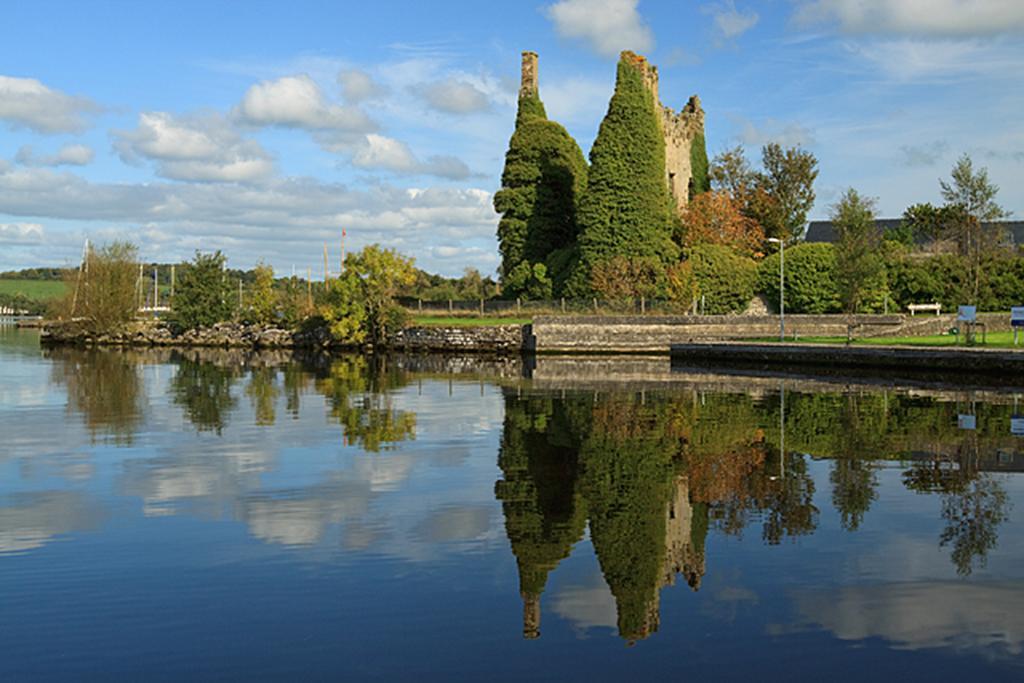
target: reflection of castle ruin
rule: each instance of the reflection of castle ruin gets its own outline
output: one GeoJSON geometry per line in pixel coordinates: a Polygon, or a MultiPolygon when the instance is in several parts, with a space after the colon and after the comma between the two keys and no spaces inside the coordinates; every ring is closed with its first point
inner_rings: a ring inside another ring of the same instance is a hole
{"type": "Polygon", "coordinates": [[[603,458],[601,443],[587,440],[591,430],[579,420],[592,407],[587,400],[570,405],[549,399],[519,401],[509,396],[506,405],[506,425],[498,460],[504,476],[495,486],[505,514],[506,531],[518,564],[523,611],[523,636],[529,640],[540,636],[541,600],[549,575],[581,539],[589,517],[593,545],[606,582],[616,602],[620,635],[631,641],[645,638],[658,629],[660,590],[675,583],[679,574],[696,591],[704,573],[704,537],[707,531],[706,505],[691,502],[687,476],[673,471],[671,451],[660,447],[645,453],[650,443],[633,450],[635,436],[654,433],[642,425],[638,430],[632,420],[636,406],[625,401],[596,409],[592,418],[603,423],[597,434],[608,435],[640,455],[636,472],[612,473],[606,469],[618,461],[614,454],[603,458]]]}

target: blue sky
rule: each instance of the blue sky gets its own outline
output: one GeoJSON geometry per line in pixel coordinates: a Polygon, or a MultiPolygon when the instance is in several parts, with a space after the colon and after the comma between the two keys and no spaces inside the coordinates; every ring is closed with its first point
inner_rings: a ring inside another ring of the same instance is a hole
{"type": "Polygon", "coordinates": [[[821,171],[812,218],[824,217],[840,192],[850,186],[878,199],[880,215],[897,217],[911,202],[939,201],[938,184],[960,154],[969,153],[1001,189],[998,200],[1018,218],[1024,215],[1024,2],[1017,0],[782,0],[743,1],[567,0],[540,2],[288,2],[62,3],[39,0],[4,7],[5,40],[0,43],[0,269],[75,263],[84,240],[132,239],[147,260],[187,260],[195,250],[223,249],[235,267],[250,267],[262,258],[282,273],[309,268],[320,275],[325,240],[336,263],[342,226],[350,249],[376,242],[401,249],[428,270],[457,276],[468,265],[492,274],[498,262],[491,196],[497,188],[513,120],[521,50],[540,53],[541,94],[551,117],[565,124],[587,154],[610,97],[618,51],[633,48],[659,66],[662,102],[677,109],[695,92],[705,105],[709,155],[741,143],[755,162],[765,141],[804,146],[818,156],[821,171]]]}

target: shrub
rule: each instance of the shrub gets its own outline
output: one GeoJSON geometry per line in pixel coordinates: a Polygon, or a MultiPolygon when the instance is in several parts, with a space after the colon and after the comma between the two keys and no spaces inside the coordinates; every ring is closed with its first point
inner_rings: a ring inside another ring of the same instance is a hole
{"type": "Polygon", "coordinates": [[[210,254],[204,254],[197,251],[192,263],[186,265],[178,280],[172,305],[171,322],[182,328],[189,329],[204,328],[231,318],[233,297],[224,272],[226,258],[220,251],[210,254]]]}
{"type": "MultiPolygon", "coordinates": [[[[842,310],[836,284],[836,263],[834,247],[830,244],[818,243],[802,243],[785,250],[785,304],[787,312],[813,314],[834,313],[842,310]]],[[[779,307],[779,253],[775,252],[761,263],[758,269],[756,291],[766,297],[776,311],[779,307]]]]}
{"type": "Polygon", "coordinates": [[[132,320],[136,315],[139,304],[138,290],[139,280],[139,267],[137,246],[126,242],[114,242],[98,250],[90,247],[80,270],[66,272],[67,295],[58,307],[61,316],[76,319],[80,324],[94,332],[109,332],[132,320]]]}
{"type": "Polygon", "coordinates": [[[690,250],[688,257],[697,286],[697,297],[703,297],[703,311],[709,314],[723,314],[743,312],[754,295],[757,267],[753,260],[742,256],[725,246],[707,244],[697,246],[690,250]]]}
{"type": "Polygon", "coordinates": [[[620,255],[594,264],[591,270],[591,289],[605,299],[617,301],[640,298],[641,297],[652,298],[661,293],[663,286],[664,267],[659,259],[652,257],[629,257],[620,255]]]}

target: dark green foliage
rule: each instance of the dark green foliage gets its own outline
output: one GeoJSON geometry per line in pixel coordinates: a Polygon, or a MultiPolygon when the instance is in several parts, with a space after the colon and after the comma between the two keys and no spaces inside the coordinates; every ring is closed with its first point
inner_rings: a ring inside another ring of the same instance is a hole
{"type": "MultiPolygon", "coordinates": [[[[893,256],[887,265],[888,277],[892,300],[899,309],[904,310],[911,303],[941,303],[944,310],[953,310],[972,299],[973,284],[968,259],[954,254],[941,254],[923,258],[916,258],[905,255],[893,256]]],[[[1024,305],[1024,257],[992,258],[982,264],[980,284],[975,302],[981,311],[1005,311],[1014,306],[1024,305]]]]}
{"type": "Polygon", "coordinates": [[[711,189],[711,183],[709,175],[709,163],[707,155],[705,137],[702,132],[697,134],[691,144],[690,152],[691,170],[691,178],[689,192],[690,201],[696,196],[711,189]]]}
{"type": "Polygon", "coordinates": [[[579,147],[561,125],[546,119],[543,106],[535,95],[520,98],[516,129],[511,138],[502,177],[502,189],[495,194],[494,207],[502,216],[498,228],[499,249],[501,253],[504,294],[509,297],[526,296],[525,292],[506,280],[522,261],[543,262],[553,251],[572,247],[577,237],[576,209],[587,182],[587,166],[579,147]]]}
{"type": "MultiPolygon", "coordinates": [[[[787,312],[815,314],[840,312],[841,305],[836,284],[836,261],[834,245],[821,243],[806,243],[785,249],[785,307],[787,312]]],[[[763,261],[758,268],[757,291],[766,297],[776,311],[779,306],[779,255],[777,251],[763,261]]]]}
{"type": "Polygon", "coordinates": [[[171,322],[184,329],[193,329],[209,326],[229,319],[232,314],[234,297],[224,271],[225,257],[220,251],[210,254],[204,254],[197,251],[192,262],[183,267],[177,278],[177,284],[172,305],[171,322]]]}
{"type": "Polygon", "coordinates": [[[851,187],[843,195],[840,200],[832,209],[831,216],[838,238],[835,245],[836,259],[836,283],[843,308],[846,313],[856,313],[864,309],[872,289],[878,289],[880,281],[884,287],[884,263],[878,248],[880,240],[875,223],[875,200],[863,197],[851,187]]]}
{"type": "Polygon", "coordinates": [[[769,143],[762,148],[762,163],[764,171],[757,175],[757,185],[772,201],[777,211],[768,211],[769,215],[778,212],[778,225],[774,225],[774,220],[760,220],[768,237],[780,237],[788,240],[802,238],[806,225],[806,218],[815,201],[814,182],[818,174],[817,161],[813,154],[797,147],[784,150],[778,143],[769,143]]]}
{"type": "Polygon", "coordinates": [[[231,367],[223,367],[210,362],[181,356],[177,371],[170,384],[170,390],[173,402],[183,408],[188,419],[199,431],[213,431],[220,435],[237,403],[231,389],[237,377],[237,370],[231,367]]]}
{"type": "Polygon", "coordinates": [[[640,69],[627,53],[618,64],[616,87],[590,155],[591,166],[586,192],[579,207],[580,245],[580,262],[568,285],[571,295],[581,297],[590,294],[590,270],[597,263],[617,255],[631,257],[657,256],[667,266],[678,259],[678,249],[672,241],[674,207],[665,180],[665,150],[658,109],[652,94],[646,87],[640,69]]]}
{"type": "Polygon", "coordinates": [[[699,301],[702,296],[704,312],[708,314],[723,314],[743,312],[754,295],[757,276],[757,264],[751,259],[740,255],[723,245],[703,244],[692,248],[688,254],[688,262],[692,264],[692,271],[697,283],[697,296],[699,301]]]}
{"type": "Polygon", "coordinates": [[[523,260],[505,278],[506,291],[524,299],[539,300],[551,299],[552,295],[552,283],[547,274],[547,267],[542,263],[532,263],[523,260]]]}
{"type": "Polygon", "coordinates": [[[579,494],[577,457],[578,449],[561,442],[572,436],[564,423],[564,404],[550,399],[520,400],[510,396],[506,398],[505,424],[498,459],[503,478],[495,484],[496,497],[502,501],[506,531],[518,564],[521,595],[529,598],[538,597],[543,591],[549,574],[561,560],[567,557],[573,545],[582,538],[586,520],[585,508],[579,494]]]}

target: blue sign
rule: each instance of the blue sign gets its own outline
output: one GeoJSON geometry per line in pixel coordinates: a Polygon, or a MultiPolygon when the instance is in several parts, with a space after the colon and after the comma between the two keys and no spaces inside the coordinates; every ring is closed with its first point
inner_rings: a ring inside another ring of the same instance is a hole
{"type": "Polygon", "coordinates": [[[957,320],[959,321],[972,323],[976,321],[976,306],[970,305],[959,306],[959,311],[957,320]]]}
{"type": "Polygon", "coordinates": [[[1024,327],[1024,306],[1019,307],[1011,307],[1011,327],[1024,327]]]}

